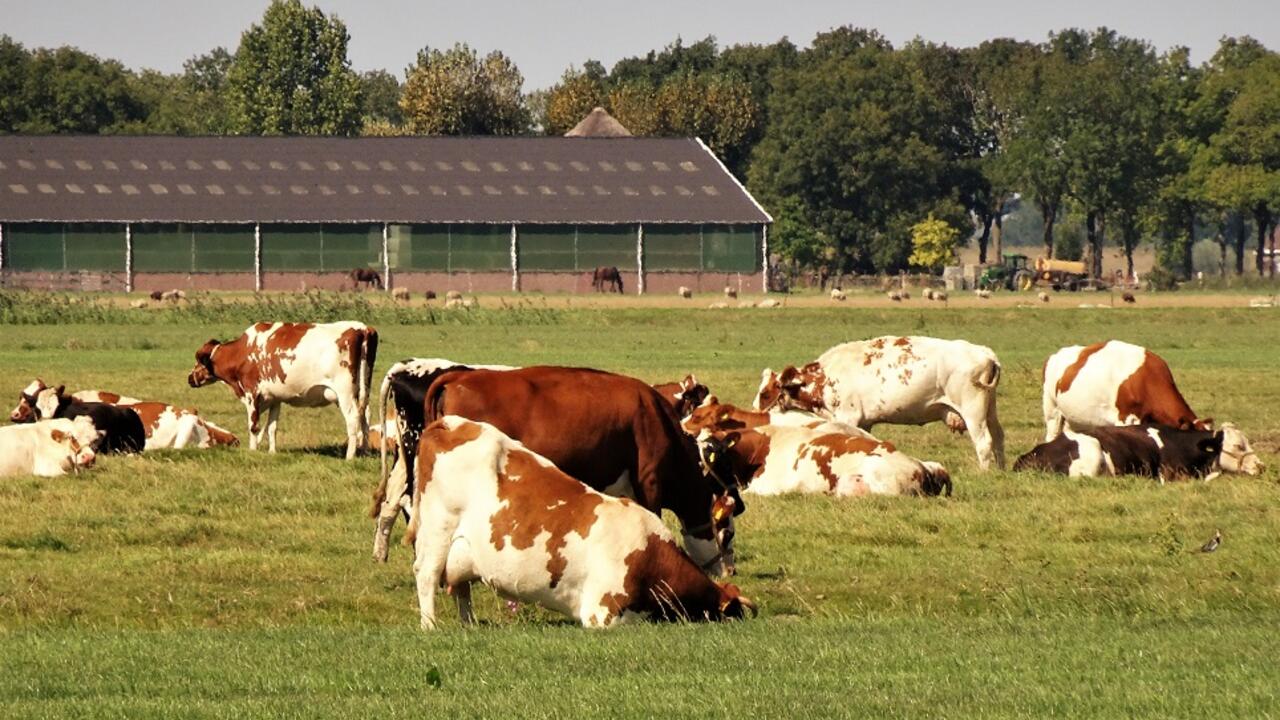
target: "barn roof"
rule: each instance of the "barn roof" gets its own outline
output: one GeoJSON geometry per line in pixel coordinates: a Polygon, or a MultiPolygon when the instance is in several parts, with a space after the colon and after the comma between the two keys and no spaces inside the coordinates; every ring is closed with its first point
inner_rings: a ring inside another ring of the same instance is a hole
{"type": "Polygon", "coordinates": [[[564,137],[631,137],[632,133],[602,107],[596,107],[573,128],[565,133],[564,137]]]}
{"type": "Polygon", "coordinates": [[[0,221],[113,222],[217,222],[762,223],[772,219],[700,140],[683,138],[433,137],[354,138],[111,136],[0,136],[0,221]]]}

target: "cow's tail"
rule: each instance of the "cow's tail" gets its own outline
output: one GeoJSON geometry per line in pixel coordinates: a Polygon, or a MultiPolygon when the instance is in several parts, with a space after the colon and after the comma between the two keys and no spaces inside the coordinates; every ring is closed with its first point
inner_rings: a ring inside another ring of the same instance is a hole
{"type": "Polygon", "coordinates": [[[994,358],[990,358],[985,366],[974,378],[975,384],[986,389],[992,389],[996,388],[999,382],[1001,374],[1001,364],[994,358]]]}
{"type": "Polygon", "coordinates": [[[378,334],[376,328],[368,327],[363,335],[357,380],[358,387],[357,392],[358,409],[362,415],[366,414],[369,394],[371,386],[378,345],[378,334]]]}
{"type": "MultiPolygon", "coordinates": [[[[389,478],[389,474],[386,449],[387,443],[385,439],[380,444],[380,481],[372,497],[373,501],[370,511],[370,517],[375,519],[379,516],[381,506],[385,500],[389,478]]],[[[390,394],[392,377],[389,372],[384,378],[381,384],[379,396],[378,417],[382,423],[385,431],[385,425],[386,411],[390,394]]],[[[394,398],[391,398],[391,410],[397,413],[397,428],[399,431],[399,416],[395,405],[394,398]]],[[[402,437],[403,432],[397,432],[397,438],[402,437]]]]}

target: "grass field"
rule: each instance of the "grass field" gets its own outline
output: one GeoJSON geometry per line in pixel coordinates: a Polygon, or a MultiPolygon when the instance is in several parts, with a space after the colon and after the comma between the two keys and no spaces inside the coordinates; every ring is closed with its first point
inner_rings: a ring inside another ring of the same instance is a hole
{"type": "MultiPolygon", "coordinates": [[[[620,308],[559,309],[556,300],[534,310],[484,310],[428,326],[411,311],[373,311],[382,339],[377,370],[406,355],[442,356],[470,362],[588,365],[662,382],[695,371],[723,400],[749,404],[762,368],[808,361],[836,342],[887,333],[959,337],[993,347],[1004,365],[999,404],[1011,459],[1039,437],[1040,364],[1057,347],[1115,337],[1147,345],[1167,359],[1196,411],[1240,424],[1269,466],[1264,475],[1158,487],[1137,478],[1070,480],[1034,474],[978,473],[969,443],[938,426],[876,428],[910,454],[946,463],[957,483],[952,499],[750,498],[739,527],[739,586],[762,606],[759,619],[722,626],[631,626],[594,633],[527,606],[513,615],[485,589],[475,594],[482,627],[464,631],[446,602],[441,631],[419,632],[408,548],[396,545],[386,566],[369,561],[372,526],[366,515],[377,459],[340,460],[341,422],[337,409],[283,411],[278,456],[235,450],[169,452],[103,460],[91,474],[51,480],[7,479],[0,491],[0,717],[421,717],[426,710],[453,717],[794,716],[1275,716],[1280,704],[1275,658],[1280,630],[1280,408],[1280,314],[1232,307],[1081,309],[1070,307],[792,307],[769,311],[620,308]],[[1211,556],[1193,552],[1218,527],[1223,547],[1211,556]]],[[[159,314],[140,320],[114,312],[86,324],[0,325],[0,398],[10,403],[31,378],[188,404],[244,437],[244,415],[225,386],[191,390],[184,381],[195,349],[208,337],[233,337],[245,326],[243,306],[223,320],[159,314]]]]}

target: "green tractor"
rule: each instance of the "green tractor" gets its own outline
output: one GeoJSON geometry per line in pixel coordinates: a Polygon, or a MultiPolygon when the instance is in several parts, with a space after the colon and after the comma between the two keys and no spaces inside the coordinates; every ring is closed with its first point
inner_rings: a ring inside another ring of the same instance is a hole
{"type": "Polygon", "coordinates": [[[979,288],[983,289],[1002,288],[1009,290],[1025,290],[1030,288],[1034,281],[1034,271],[1029,267],[1027,255],[1006,253],[1002,255],[1003,263],[996,265],[990,265],[984,269],[978,281],[979,288]]]}

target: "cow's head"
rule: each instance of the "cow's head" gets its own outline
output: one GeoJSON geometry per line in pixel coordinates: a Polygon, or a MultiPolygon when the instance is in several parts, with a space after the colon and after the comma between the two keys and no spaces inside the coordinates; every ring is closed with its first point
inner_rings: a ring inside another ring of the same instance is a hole
{"type": "Polygon", "coordinates": [[[1249,475],[1259,475],[1265,468],[1246,437],[1234,423],[1228,422],[1222,424],[1220,433],[1223,437],[1219,462],[1223,471],[1233,473],[1241,473],[1249,475]]]}
{"type": "Polygon", "coordinates": [[[1210,478],[1216,476],[1223,448],[1224,432],[1220,430],[1215,433],[1193,431],[1190,446],[1178,453],[1173,469],[1176,476],[1185,473],[1193,476],[1210,478]]]}
{"type": "Polygon", "coordinates": [[[196,363],[188,377],[188,382],[191,387],[196,388],[207,386],[218,381],[213,366],[213,355],[220,343],[215,339],[210,339],[195,352],[196,363]]]}
{"type": "Polygon", "coordinates": [[[56,388],[45,388],[36,393],[33,401],[34,415],[37,420],[56,417],[59,409],[67,400],[64,385],[60,385],[56,388]]]}
{"type": "Polygon", "coordinates": [[[77,471],[83,467],[90,467],[94,464],[96,457],[96,448],[104,434],[94,424],[91,418],[87,416],[77,416],[71,423],[71,431],[67,432],[53,427],[49,428],[50,439],[64,448],[73,470],[77,471]]]}
{"type": "Polygon", "coordinates": [[[770,369],[765,369],[762,374],[762,380],[753,404],[754,409],[761,411],[782,411],[796,409],[811,412],[820,412],[825,409],[823,394],[825,383],[825,376],[820,366],[815,362],[800,368],[789,366],[780,373],[775,373],[770,369]]]}
{"type": "Polygon", "coordinates": [[[758,608],[751,600],[741,594],[740,588],[731,583],[724,583],[717,586],[720,592],[720,596],[717,609],[719,616],[712,618],[717,620],[726,619],[741,619],[745,617],[744,610],[749,611],[754,619],[758,614],[758,608]]]}
{"type": "Polygon", "coordinates": [[[47,387],[41,379],[37,378],[21,391],[17,405],[10,415],[10,421],[16,423],[31,423],[39,419],[36,414],[36,396],[47,387]]]}

